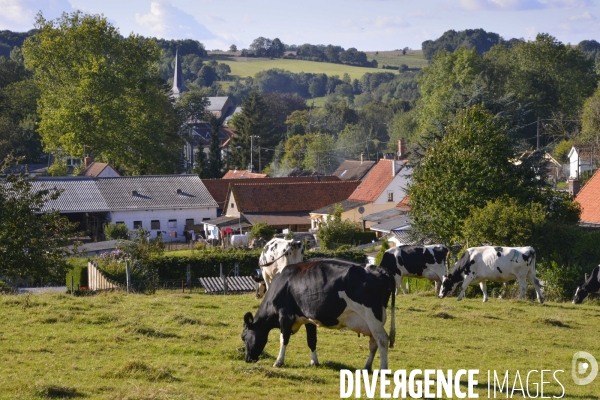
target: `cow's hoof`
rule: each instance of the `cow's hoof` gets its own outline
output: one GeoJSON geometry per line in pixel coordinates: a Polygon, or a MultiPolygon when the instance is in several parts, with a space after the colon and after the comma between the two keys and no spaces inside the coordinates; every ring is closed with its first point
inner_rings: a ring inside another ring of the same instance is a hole
{"type": "Polygon", "coordinates": [[[281,367],[285,364],[282,362],[276,361],[273,365],[273,367],[281,367]]]}
{"type": "Polygon", "coordinates": [[[312,360],[311,359],[310,366],[311,367],[318,367],[319,365],[319,363],[312,360]]]}

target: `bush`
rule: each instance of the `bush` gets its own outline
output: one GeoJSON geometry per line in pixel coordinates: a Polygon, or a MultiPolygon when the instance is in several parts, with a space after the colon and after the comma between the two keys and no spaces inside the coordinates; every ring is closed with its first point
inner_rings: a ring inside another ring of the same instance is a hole
{"type": "MultiPolygon", "coordinates": [[[[149,267],[157,271],[159,280],[181,280],[186,279],[187,265],[191,266],[192,282],[202,277],[214,277],[219,275],[220,269],[220,264],[223,264],[223,272],[228,275],[232,272],[235,264],[239,264],[239,272],[241,276],[254,275],[259,267],[259,259],[262,249],[247,250],[241,249],[230,249],[212,248],[203,251],[199,251],[190,256],[172,256],[168,254],[151,258],[149,267]]],[[[305,260],[316,258],[339,258],[358,263],[365,263],[366,259],[365,254],[361,251],[354,250],[336,251],[329,251],[311,251],[305,252],[305,260]]]]}
{"type": "Polygon", "coordinates": [[[253,225],[250,231],[249,236],[250,239],[259,239],[261,238],[267,241],[271,240],[276,233],[276,229],[269,225],[268,224],[260,222],[254,225],[253,225]]]}
{"type": "Polygon", "coordinates": [[[377,239],[376,233],[372,231],[356,231],[353,236],[352,239],[353,244],[357,245],[370,243],[375,240],[377,239]]]}
{"type": "Polygon", "coordinates": [[[84,286],[88,286],[87,263],[87,259],[83,258],[72,258],[68,260],[68,263],[72,268],[67,271],[66,278],[66,286],[70,291],[71,285],[71,277],[73,277],[73,283],[76,288],[84,286]]]}
{"type": "Polygon", "coordinates": [[[388,241],[384,239],[382,242],[382,244],[379,252],[376,257],[375,261],[375,265],[379,266],[383,257],[383,256],[388,249],[390,248],[389,243],[388,241]]]}
{"type": "Polygon", "coordinates": [[[336,204],[333,215],[329,214],[317,232],[317,236],[320,242],[322,248],[331,250],[338,246],[345,244],[352,244],[353,237],[358,232],[360,228],[358,224],[349,220],[343,221],[341,219],[341,215],[343,211],[341,204],[336,204]]]}
{"type": "Polygon", "coordinates": [[[118,224],[110,223],[103,226],[105,235],[107,239],[112,240],[116,240],[120,239],[127,240],[129,239],[129,230],[125,224],[118,224]]]}

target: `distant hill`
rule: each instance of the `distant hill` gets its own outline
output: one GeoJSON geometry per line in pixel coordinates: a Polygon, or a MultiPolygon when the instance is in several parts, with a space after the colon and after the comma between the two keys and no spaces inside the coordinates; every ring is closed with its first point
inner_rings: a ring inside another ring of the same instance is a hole
{"type": "Polygon", "coordinates": [[[9,58],[11,50],[15,47],[21,47],[26,38],[35,34],[36,30],[34,29],[27,32],[13,32],[9,30],[0,30],[0,56],[4,56],[5,58],[9,58]]]}

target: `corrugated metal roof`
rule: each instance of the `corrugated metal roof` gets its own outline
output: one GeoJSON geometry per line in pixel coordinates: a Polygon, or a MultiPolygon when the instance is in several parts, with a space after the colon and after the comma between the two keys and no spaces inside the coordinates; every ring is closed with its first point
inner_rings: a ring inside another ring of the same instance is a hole
{"type": "Polygon", "coordinates": [[[405,216],[401,216],[394,218],[388,219],[381,223],[370,227],[369,229],[376,231],[388,233],[399,228],[405,227],[410,225],[412,220],[409,216],[403,215],[405,216]]]}
{"type": "Polygon", "coordinates": [[[123,209],[189,208],[201,206],[208,207],[217,207],[216,203],[200,179],[197,175],[167,175],[163,176],[142,176],[111,178],[97,178],[98,186],[110,209],[123,209]]]}
{"type": "Polygon", "coordinates": [[[55,200],[48,200],[41,211],[58,210],[63,213],[78,212],[103,212],[111,210],[106,201],[100,192],[95,179],[86,177],[57,177],[51,178],[41,177],[32,183],[35,190],[51,189],[55,188],[62,191],[61,195],[55,200]]]}
{"type": "Polygon", "coordinates": [[[361,220],[373,222],[377,222],[385,220],[393,217],[402,215],[407,213],[405,211],[394,207],[394,208],[387,209],[379,212],[370,214],[359,218],[361,220]]]}
{"type": "Polygon", "coordinates": [[[43,177],[33,183],[35,189],[52,188],[64,190],[57,200],[48,200],[43,210],[56,209],[63,213],[76,212],[102,212],[118,210],[181,208],[210,207],[217,207],[216,203],[198,176],[194,175],[166,175],[164,176],[145,176],[102,178],[78,177],[43,177]]]}

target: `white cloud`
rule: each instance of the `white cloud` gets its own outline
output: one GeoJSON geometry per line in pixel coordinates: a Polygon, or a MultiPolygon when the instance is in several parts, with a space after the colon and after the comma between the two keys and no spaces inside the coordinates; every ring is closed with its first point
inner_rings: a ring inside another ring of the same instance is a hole
{"type": "Polygon", "coordinates": [[[214,34],[201,24],[191,15],[173,6],[168,1],[158,0],[151,2],[149,13],[142,15],[136,12],[135,20],[138,25],[148,30],[153,34],[162,38],[171,39],[191,38],[192,39],[210,39],[215,38],[214,34]]]}
{"type": "Polygon", "coordinates": [[[32,29],[35,19],[36,14],[41,11],[46,19],[53,19],[59,17],[62,12],[69,12],[73,11],[70,3],[66,0],[0,0],[0,29],[7,29],[16,31],[20,31],[32,29]]]}
{"type": "Polygon", "coordinates": [[[406,21],[399,17],[378,16],[378,17],[374,19],[374,25],[379,28],[392,27],[405,27],[409,25],[406,21]]]}
{"type": "Polygon", "coordinates": [[[569,9],[585,7],[591,4],[591,0],[461,0],[461,6],[466,9],[471,11],[478,10],[498,10],[517,11],[554,8],[555,9],[569,9]]]}
{"type": "Polygon", "coordinates": [[[585,11],[583,14],[579,15],[571,16],[569,19],[573,21],[589,21],[597,19],[588,11],[585,11]]]}

